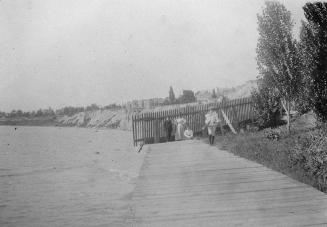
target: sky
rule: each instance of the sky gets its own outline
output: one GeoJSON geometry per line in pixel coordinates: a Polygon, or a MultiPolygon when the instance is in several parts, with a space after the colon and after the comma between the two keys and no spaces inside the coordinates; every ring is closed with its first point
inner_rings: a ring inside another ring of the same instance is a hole
{"type": "MultiPolygon", "coordinates": [[[[172,86],[177,97],[185,88],[195,91],[220,87],[232,87],[256,78],[257,74],[256,55],[255,50],[258,38],[257,25],[257,14],[263,11],[264,0],[110,0],[0,0],[0,111],[8,111],[20,109],[27,111],[51,107],[55,109],[67,106],[85,106],[94,103],[105,105],[112,103],[120,104],[129,100],[168,96],[169,86],[172,86]]],[[[295,35],[299,32],[300,20],[304,18],[302,7],[306,1],[302,0],[285,0],[281,2],[291,11],[295,25],[295,35]]]]}

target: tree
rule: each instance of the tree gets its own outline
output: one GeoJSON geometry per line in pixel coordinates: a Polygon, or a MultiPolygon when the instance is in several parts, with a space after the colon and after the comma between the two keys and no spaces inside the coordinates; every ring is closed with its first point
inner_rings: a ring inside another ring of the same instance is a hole
{"type": "Polygon", "coordinates": [[[258,82],[258,88],[252,91],[251,93],[254,105],[254,111],[256,112],[258,121],[258,125],[260,129],[266,128],[269,127],[275,127],[281,124],[280,116],[281,114],[279,110],[281,109],[280,104],[280,98],[278,92],[274,89],[268,86],[260,80],[258,82]]]}
{"type": "Polygon", "coordinates": [[[109,110],[121,109],[122,107],[121,106],[116,104],[117,103],[114,103],[110,104],[106,106],[105,106],[101,109],[111,109],[109,110]]]}
{"type": "Polygon", "coordinates": [[[30,116],[30,112],[26,111],[27,112],[23,112],[23,117],[29,118],[30,116]]]}
{"type": "Polygon", "coordinates": [[[169,93],[169,100],[172,105],[173,102],[174,104],[176,100],[174,92],[172,86],[170,86],[169,93]]]}
{"type": "Polygon", "coordinates": [[[50,107],[48,109],[44,111],[46,115],[51,117],[55,115],[55,114],[54,110],[50,107]]]}
{"type": "Polygon", "coordinates": [[[166,97],[164,100],[163,105],[170,105],[171,103],[169,99],[169,97],[166,97]]]}
{"type": "Polygon", "coordinates": [[[43,116],[43,112],[42,109],[40,109],[35,113],[37,114],[34,116],[39,117],[43,116]]]}
{"type": "Polygon", "coordinates": [[[292,32],[293,24],[291,18],[291,13],[282,4],[277,2],[267,1],[265,3],[265,7],[261,15],[257,15],[258,21],[259,38],[256,51],[257,51],[257,59],[259,74],[258,78],[263,78],[264,83],[266,83],[266,87],[273,89],[277,96],[281,97],[281,100],[287,114],[288,131],[290,131],[290,104],[296,97],[301,79],[299,71],[300,67],[300,62],[295,39],[292,36],[292,32]]]}
{"type": "Polygon", "coordinates": [[[302,25],[300,29],[300,41],[298,44],[298,48],[301,61],[300,60],[301,65],[300,66],[301,81],[300,88],[301,86],[301,91],[298,96],[296,102],[296,109],[301,113],[307,112],[312,109],[312,100],[310,96],[310,89],[312,86],[311,79],[312,69],[314,68],[312,64],[313,63],[312,58],[317,52],[313,44],[314,40],[312,34],[308,28],[307,29],[308,24],[302,21],[302,25]]]}
{"type": "Polygon", "coordinates": [[[216,99],[217,97],[217,93],[216,95],[215,89],[213,89],[212,96],[212,98],[216,99]]]}
{"type": "Polygon", "coordinates": [[[196,100],[194,93],[192,90],[183,90],[183,94],[178,98],[178,103],[188,103],[195,102],[196,100]]]}
{"type": "Polygon", "coordinates": [[[16,110],[12,110],[9,114],[10,119],[11,118],[15,118],[17,115],[17,111],[16,110]]]}
{"type": "Polygon", "coordinates": [[[307,22],[302,22],[302,25],[300,37],[300,45],[302,63],[301,72],[307,87],[304,91],[306,101],[317,115],[322,122],[327,122],[327,3],[315,2],[317,3],[307,3],[303,8],[307,22]]]}
{"type": "Polygon", "coordinates": [[[97,104],[94,103],[92,104],[91,105],[86,107],[86,109],[85,107],[86,111],[92,111],[99,110],[100,109],[97,104]]]}

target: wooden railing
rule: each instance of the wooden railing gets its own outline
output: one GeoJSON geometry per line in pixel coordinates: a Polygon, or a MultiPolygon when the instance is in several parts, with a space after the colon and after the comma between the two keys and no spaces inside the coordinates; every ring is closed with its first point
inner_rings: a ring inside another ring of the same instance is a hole
{"type": "Polygon", "coordinates": [[[186,119],[188,127],[196,134],[202,132],[202,129],[205,124],[205,115],[212,106],[218,114],[218,116],[222,122],[222,125],[226,125],[228,120],[233,124],[237,126],[240,122],[254,118],[255,114],[254,114],[252,102],[251,98],[242,98],[218,103],[202,104],[194,106],[188,106],[181,108],[143,113],[137,114],[132,116],[133,141],[135,146],[139,142],[143,142],[144,144],[155,143],[159,142],[165,137],[165,133],[163,125],[164,120],[168,117],[168,118],[173,120],[180,116],[186,119]],[[222,111],[226,114],[223,117],[222,111]]]}

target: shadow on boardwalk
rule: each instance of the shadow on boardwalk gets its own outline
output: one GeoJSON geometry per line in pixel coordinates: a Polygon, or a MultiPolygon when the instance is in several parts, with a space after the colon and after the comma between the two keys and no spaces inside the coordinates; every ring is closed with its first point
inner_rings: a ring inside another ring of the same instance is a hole
{"type": "Polygon", "coordinates": [[[261,165],[210,146],[200,141],[193,140],[171,143],[150,145],[148,150],[131,200],[130,215],[127,220],[127,226],[294,226],[327,225],[327,195],[311,187],[296,181],[280,173],[274,171],[261,165]]]}

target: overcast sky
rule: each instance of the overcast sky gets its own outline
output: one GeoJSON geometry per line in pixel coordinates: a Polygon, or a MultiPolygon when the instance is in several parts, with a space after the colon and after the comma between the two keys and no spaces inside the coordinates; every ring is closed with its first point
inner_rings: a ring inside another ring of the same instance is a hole
{"type": "MultiPolygon", "coordinates": [[[[134,0],[0,0],[0,111],[8,111],[15,109],[30,110],[49,107],[58,108],[68,105],[83,106],[93,103],[104,105],[114,102],[119,103],[134,99],[168,96],[169,85],[172,85],[177,96],[183,89],[199,90],[220,87],[231,87],[257,77],[255,50],[258,36],[256,14],[261,12],[264,2],[259,0],[134,0]]],[[[291,11],[298,30],[303,13],[302,7],[306,1],[300,0],[280,1],[291,11]]]]}

